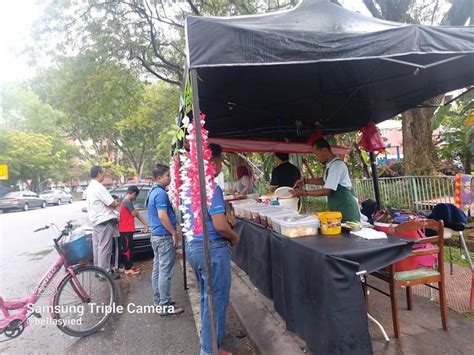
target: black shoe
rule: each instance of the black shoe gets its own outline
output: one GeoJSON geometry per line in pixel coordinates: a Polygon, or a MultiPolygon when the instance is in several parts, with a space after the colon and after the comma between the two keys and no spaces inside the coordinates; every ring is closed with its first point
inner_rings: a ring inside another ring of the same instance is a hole
{"type": "MultiPolygon", "coordinates": [[[[175,301],[171,301],[166,305],[170,305],[171,306],[176,304],[176,302],[175,301]]],[[[155,302],[153,303],[157,306],[160,306],[160,304],[155,302]]]]}
{"type": "Polygon", "coordinates": [[[166,307],[160,314],[160,316],[164,317],[165,316],[169,316],[176,315],[180,314],[184,312],[184,309],[180,307],[175,307],[170,305],[167,305],[162,307],[166,307]]]}

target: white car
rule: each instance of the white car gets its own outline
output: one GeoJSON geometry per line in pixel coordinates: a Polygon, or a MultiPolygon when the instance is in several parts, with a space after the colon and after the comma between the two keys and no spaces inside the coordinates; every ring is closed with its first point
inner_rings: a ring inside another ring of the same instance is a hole
{"type": "Polygon", "coordinates": [[[84,190],[82,194],[82,200],[86,200],[87,198],[86,190],[84,190]]]}
{"type": "Polygon", "coordinates": [[[47,190],[40,193],[40,198],[44,199],[48,204],[60,205],[66,203],[71,203],[73,202],[73,198],[71,194],[62,189],[53,189],[51,190],[47,190]]]}

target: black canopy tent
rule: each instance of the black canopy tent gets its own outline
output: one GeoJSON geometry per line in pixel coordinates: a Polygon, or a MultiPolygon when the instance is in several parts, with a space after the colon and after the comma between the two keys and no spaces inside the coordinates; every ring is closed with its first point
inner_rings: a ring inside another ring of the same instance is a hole
{"type": "Polygon", "coordinates": [[[293,10],[274,14],[225,18],[188,17],[186,23],[189,69],[195,69],[199,77],[198,83],[200,108],[208,117],[206,126],[212,137],[223,137],[302,141],[318,127],[328,134],[358,130],[370,121],[380,122],[408,109],[416,107],[428,98],[474,83],[474,27],[434,27],[402,24],[366,17],[325,1],[304,1],[293,10]]]}
{"type": "MultiPolygon", "coordinates": [[[[203,17],[190,17],[186,18],[187,66],[191,79],[194,118],[201,112],[206,113],[206,127],[211,137],[225,138],[303,142],[318,128],[326,135],[357,130],[365,126],[371,121],[380,122],[408,109],[417,107],[431,97],[474,84],[474,27],[435,27],[395,23],[363,16],[323,0],[303,1],[292,10],[268,14],[225,18],[203,17]]],[[[199,165],[206,259],[209,255],[205,205],[204,166],[199,165]]]]}

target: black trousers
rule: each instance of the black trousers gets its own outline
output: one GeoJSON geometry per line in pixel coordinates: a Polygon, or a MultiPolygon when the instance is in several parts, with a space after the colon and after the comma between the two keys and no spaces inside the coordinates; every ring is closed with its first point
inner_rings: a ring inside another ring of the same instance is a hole
{"type": "Polygon", "coordinates": [[[132,262],[133,244],[133,232],[120,232],[119,245],[119,265],[124,267],[127,270],[131,268],[133,264],[132,262]]]}

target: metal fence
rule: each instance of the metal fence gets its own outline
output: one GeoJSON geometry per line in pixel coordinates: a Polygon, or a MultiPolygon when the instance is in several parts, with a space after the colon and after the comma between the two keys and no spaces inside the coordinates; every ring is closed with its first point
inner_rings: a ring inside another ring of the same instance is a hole
{"type": "MultiPolygon", "coordinates": [[[[381,202],[383,206],[390,206],[396,208],[407,208],[416,211],[432,209],[437,203],[453,203],[454,199],[454,188],[455,176],[405,176],[407,177],[383,178],[379,179],[381,202]]],[[[375,197],[372,179],[356,179],[352,181],[355,195],[361,200],[371,199],[375,199],[375,197]]]]}

